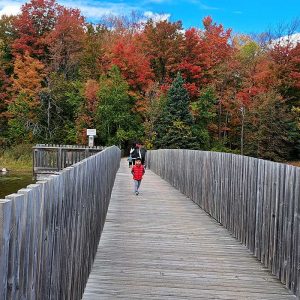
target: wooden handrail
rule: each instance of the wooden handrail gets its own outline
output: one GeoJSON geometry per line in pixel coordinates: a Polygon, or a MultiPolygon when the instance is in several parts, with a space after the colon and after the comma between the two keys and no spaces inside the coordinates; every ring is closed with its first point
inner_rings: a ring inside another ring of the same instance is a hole
{"type": "Polygon", "coordinates": [[[6,199],[0,200],[0,299],[72,299],[77,300],[81,299],[84,289],[97,249],[98,244],[104,224],[116,173],[119,167],[120,157],[120,149],[114,146],[83,160],[44,180],[20,190],[15,194],[8,195],[6,199]]]}
{"type": "Polygon", "coordinates": [[[45,175],[49,175],[55,172],[63,170],[63,169],[80,161],[105,149],[105,147],[99,147],[101,146],[93,147],[82,146],[72,145],[56,145],[40,144],[33,147],[33,176],[36,178],[44,177],[45,175]]]}
{"type": "Polygon", "coordinates": [[[147,152],[147,166],[156,173],[169,182],[192,200],[230,231],[237,239],[247,246],[254,255],[289,289],[300,298],[300,168],[288,165],[234,154],[188,150],[163,149],[147,152]]]}

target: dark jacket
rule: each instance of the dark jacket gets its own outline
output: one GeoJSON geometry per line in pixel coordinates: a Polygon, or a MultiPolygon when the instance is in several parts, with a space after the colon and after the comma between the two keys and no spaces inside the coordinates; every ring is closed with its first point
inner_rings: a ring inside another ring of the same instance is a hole
{"type": "Polygon", "coordinates": [[[141,148],[140,151],[141,155],[141,159],[144,160],[145,160],[147,150],[145,148],[141,148]]]}
{"type": "Polygon", "coordinates": [[[131,159],[135,159],[139,157],[139,150],[138,152],[139,148],[135,148],[134,151],[129,155],[133,158],[131,159]]]}
{"type": "Polygon", "coordinates": [[[131,154],[132,159],[135,160],[137,158],[141,158],[142,163],[144,166],[145,162],[146,154],[147,150],[145,148],[141,148],[141,149],[137,147],[137,148],[134,149],[134,150],[131,154]]]}

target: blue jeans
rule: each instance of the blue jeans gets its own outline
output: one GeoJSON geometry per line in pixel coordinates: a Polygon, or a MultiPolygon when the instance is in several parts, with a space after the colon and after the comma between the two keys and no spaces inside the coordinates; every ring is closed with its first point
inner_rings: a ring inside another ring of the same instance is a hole
{"type": "Polygon", "coordinates": [[[135,192],[138,192],[138,190],[141,184],[141,180],[134,180],[135,190],[135,192]]]}

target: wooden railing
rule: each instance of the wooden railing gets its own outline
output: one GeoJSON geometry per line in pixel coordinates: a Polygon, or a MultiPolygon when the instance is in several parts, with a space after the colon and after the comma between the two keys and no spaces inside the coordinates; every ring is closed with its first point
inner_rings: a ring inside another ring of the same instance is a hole
{"type": "Polygon", "coordinates": [[[61,171],[59,175],[52,175],[48,179],[29,186],[15,194],[9,195],[4,200],[0,200],[0,299],[37,299],[67,299],[74,300],[81,299],[97,248],[105,220],[106,214],[115,177],[120,161],[120,150],[116,147],[110,147],[97,154],[61,171]]]}
{"type": "Polygon", "coordinates": [[[60,171],[67,167],[72,165],[82,160],[103,150],[104,148],[99,146],[95,147],[91,147],[74,145],[53,145],[37,144],[33,149],[33,173],[34,177],[43,177],[43,175],[55,174],[55,173],[60,171]]]}
{"type": "Polygon", "coordinates": [[[147,152],[147,165],[156,173],[169,182],[196,203],[231,232],[237,239],[247,246],[254,255],[295,294],[300,298],[300,168],[278,163],[233,154],[187,150],[157,150],[147,152]]]}

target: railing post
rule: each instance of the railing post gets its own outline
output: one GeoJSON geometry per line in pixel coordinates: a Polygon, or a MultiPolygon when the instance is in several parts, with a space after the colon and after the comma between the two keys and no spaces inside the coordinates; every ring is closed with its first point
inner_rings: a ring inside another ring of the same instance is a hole
{"type": "Polygon", "coordinates": [[[11,200],[0,200],[0,299],[7,299],[6,295],[7,295],[7,278],[9,263],[9,242],[11,231],[12,204],[11,200]]]}
{"type": "Polygon", "coordinates": [[[62,148],[60,147],[58,147],[57,150],[57,171],[60,171],[62,168],[62,158],[61,156],[62,152],[62,148]]]}

